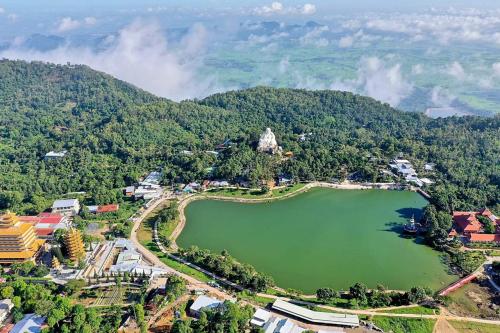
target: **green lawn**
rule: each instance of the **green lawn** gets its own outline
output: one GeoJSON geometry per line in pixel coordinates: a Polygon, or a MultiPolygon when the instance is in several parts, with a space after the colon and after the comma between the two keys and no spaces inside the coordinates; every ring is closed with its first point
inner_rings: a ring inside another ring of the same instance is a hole
{"type": "Polygon", "coordinates": [[[389,310],[376,310],[379,311],[388,313],[409,314],[417,314],[430,315],[439,314],[440,310],[439,309],[435,309],[422,306],[415,306],[417,307],[412,307],[404,308],[389,310]]]}
{"type": "Polygon", "coordinates": [[[246,291],[242,291],[237,294],[237,297],[252,303],[257,304],[263,307],[266,307],[269,303],[273,303],[275,300],[274,298],[270,298],[258,296],[254,294],[252,294],[246,291]]]}
{"type": "Polygon", "coordinates": [[[146,241],[140,240],[141,244],[147,248],[154,254],[164,263],[168,266],[175,270],[185,274],[193,277],[201,281],[206,282],[212,280],[212,278],[199,271],[195,269],[172,259],[160,251],[156,244],[152,240],[146,241]]]}
{"type": "Polygon", "coordinates": [[[481,323],[469,322],[452,321],[448,321],[458,332],[463,333],[496,333],[500,332],[500,325],[494,325],[481,323]]]}
{"type": "Polygon", "coordinates": [[[436,320],[422,319],[408,318],[392,317],[374,316],[371,320],[375,325],[387,332],[391,331],[394,333],[432,333],[435,325],[436,320]]]}

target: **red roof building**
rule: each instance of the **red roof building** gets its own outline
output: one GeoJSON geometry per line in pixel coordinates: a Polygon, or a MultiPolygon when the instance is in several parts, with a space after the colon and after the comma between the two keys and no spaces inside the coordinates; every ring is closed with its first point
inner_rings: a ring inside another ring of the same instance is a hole
{"type": "Polygon", "coordinates": [[[500,241],[500,234],[484,234],[474,233],[469,235],[469,241],[472,242],[494,242],[499,243],[500,241]]]}
{"type": "Polygon", "coordinates": [[[483,226],[476,217],[477,212],[453,212],[453,218],[457,231],[461,232],[465,234],[477,233],[481,230],[483,226]]]}
{"type": "Polygon", "coordinates": [[[104,213],[115,212],[119,210],[119,205],[117,204],[109,204],[107,205],[99,206],[97,210],[97,213],[104,213]]]}
{"type": "Polygon", "coordinates": [[[19,216],[20,221],[29,223],[33,225],[36,233],[39,238],[44,239],[49,239],[54,235],[55,230],[60,229],[67,229],[68,225],[68,220],[66,216],[56,213],[41,213],[37,216],[19,216]]]}

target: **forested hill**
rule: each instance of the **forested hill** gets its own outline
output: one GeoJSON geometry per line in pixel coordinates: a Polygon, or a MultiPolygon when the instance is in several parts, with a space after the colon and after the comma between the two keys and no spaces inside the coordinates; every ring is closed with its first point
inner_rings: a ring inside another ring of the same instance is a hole
{"type": "Polygon", "coordinates": [[[477,208],[486,204],[493,206],[499,204],[500,162],[500,118],[455,118],[432,120],[420,114],[400,112],[369,98],[342,92],[260,88],[214,95],[201,101],[172,102],[152,95],[123,82],[84,66],[64,66],[3,60],[0,64],[0,209],[10,208],[18,211],[35,212],[45,209],[53,197],[72,191],[88,191],[92,203],[107,203],[120,198],[119,188],[132,183],[149,171],[158,168],[164,169],[165,182],[182,183],[202,180],[208,177],[206,169],[214,166],[214,172],[210,177],[231,180],[244,179],[256,185],[263,179],[269,179],[283,173],[302,180],[342,178],[353,173],[361,180],[385,180],[380,172],[389,160],[401,152],[421,169],[425,161],[437,163],[436,186],[431,190],[443,208],[477,208]],[[284,161],[272,156],[256,153],[255,146],[260,134],[267,126],[272,128],[284,150],[293,152],[294,158],[284,161]],[[217,156],[207,152],[226,139],[231,139],[234,145],[217,156]],[[43,157],[49,150],[69,150],[63,159],[46,161],[43,157]],[[301,133],[311,133],[304,142],[298,139],[301,133]],[[194,154],[184,154],[185,149],[194,154]]]}

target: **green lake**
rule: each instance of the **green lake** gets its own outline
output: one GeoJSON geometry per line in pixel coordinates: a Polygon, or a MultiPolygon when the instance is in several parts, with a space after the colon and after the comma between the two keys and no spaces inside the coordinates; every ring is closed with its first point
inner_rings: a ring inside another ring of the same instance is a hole
{"type": "Polygon", "coordinates": [[[424,245],[419,244],[413,239],[404,237],[400,234],[401,226],[413,215],[418,219],[427,201],[415,192],[374,190],[338,190],[317,188],[288,199],[266,203],[250,204],[210,200],[195,201],[186,207],[187,224],[176,242],[182,247],[196,246],[218,252],[225,249],[239,261],[251,264],[259,271],[269,274],[280,287],[298,289],[310,294],[320,287],[331,287],[337,289],[345,289],[356,282],[362,282],[371,288],[380,283],[391,289],[408,289],[414,286],[426,286],[437,290],[452,282],[456,277],[448,274],[445,265],[441,263],[439,253],[424,245]]]}

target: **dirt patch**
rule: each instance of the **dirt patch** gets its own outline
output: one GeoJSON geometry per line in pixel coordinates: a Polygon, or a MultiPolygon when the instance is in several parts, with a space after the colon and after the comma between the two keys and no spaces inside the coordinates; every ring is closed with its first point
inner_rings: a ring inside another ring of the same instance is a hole
{"type": "Polygon", "coordinates": [[[480,280],[469,284],[450,294],[451,301],[447,309],[451,314],[459,316],[467,316],[479,318],[484,318],[497,320],[500,319],[500,296],[497,296],[490,287],[488,281],[480,280]]]}
{"type": "Polygon", "coordinates": [[[456,329],[451,326],[449,322],[444,319],[438,319],[434,328],[434,329],[433,333],[459,333],[456,329]]]}

